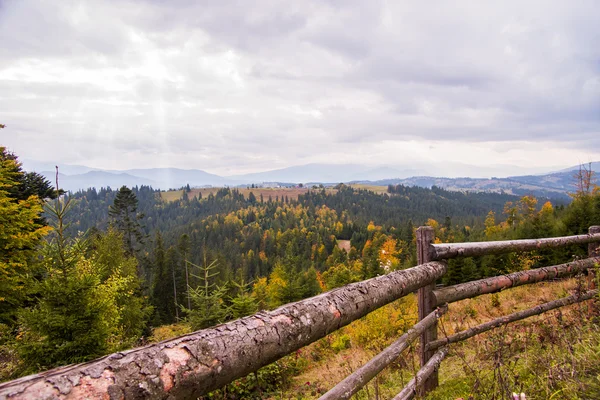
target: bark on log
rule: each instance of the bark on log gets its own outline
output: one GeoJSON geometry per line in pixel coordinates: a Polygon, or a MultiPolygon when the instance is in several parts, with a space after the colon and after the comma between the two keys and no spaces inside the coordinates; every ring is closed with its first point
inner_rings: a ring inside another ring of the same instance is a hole
{"type": "Polygon", "coordinates": [[[416,377],[411,380],[405,387],[393,400],[409,400],[414,398],[417,389],[421,383],[434,373],[436,373],[442,360],[444,359],[448,352],[448,348],[442,348],[433,355],[424,367],[423,367],[417,372],[416,377]]]}
{"type": "Polygon", "coordinates": [[[159,399],[194,398],[207,393],[274,361],[296,350],[317,340],[380,307],[404,296],[436,280],[446,272],[446,264],[442,262],[433,262],[353,284],[267,312],[263,312],[211,328],[159,343],[110,355],[88,363],[64,367],[0,384],[0,399],[159,399]]]}
{"type": "Polygon", "coordinates": [[[438,319],[448,310],[447,305],[431,313],[412,327],[397,340],[363,366],[340,382],[333,388],[318,399],[325,400],[348,399],[357,392],[386,367],[399,357],[402,352],[425,330],[434,325],[438,319]]]}
{"type": "Polygon", "coordinates": [[[506,288],[535,283],[552,279],[572,276],[593,267],[600,262],[600,257],[595,257],[563,264],[518,272],[464,283],[438,289],[433,292],[437,305],[453,302],[485,294],[488,294],[500,291],[506,288]]]}
{"type": "Polygon", "coordinates": [[[506,324],[528,318],[532,316],[541,314],[548,311],[565,306],[592,299],[598,294],[598,290],[593,290],[581,294],[577,294],[557,300],[542,304],[532,308],[504,316],[460,332],[442,339],[437,340],[428,344],[428,349],[433,350],[446,345],[462,341],[482,333],[506,324]]]}
{"type": "Polygon", "coordinates": [[[431,246],[432,260],[436,260],[447,259],[457,257],[466,257],[508,253],[518,251],[531,251],[546,248],[559,247],[574,244],[587,244],[596,242],[600,242],[600,233],[592,234],[550,238],[486,242],[455,243],[439,244],[435,244],[431,246]]]}

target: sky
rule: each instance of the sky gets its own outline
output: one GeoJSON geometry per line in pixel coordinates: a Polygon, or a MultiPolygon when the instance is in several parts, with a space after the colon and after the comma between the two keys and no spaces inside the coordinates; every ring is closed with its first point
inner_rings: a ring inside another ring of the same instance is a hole
{"type": "Polygon", "coordinates": [[[563,167],[600,159],[600,8],[597,1],[393,1],[315,0],[291,1],[93,0],[0,0],[0,122],[7,127],[0,131],[0,143],[25,159],[86,165],[94,168],[119,169],[163,167],[196,168],[223,175],[248,173],[310,163],[351,163],[398,166],[427,163],[440,164],[440,175],[453,175],[451,166],[459,163],[482,167],[512,165],[527,171],[563,167]]]}

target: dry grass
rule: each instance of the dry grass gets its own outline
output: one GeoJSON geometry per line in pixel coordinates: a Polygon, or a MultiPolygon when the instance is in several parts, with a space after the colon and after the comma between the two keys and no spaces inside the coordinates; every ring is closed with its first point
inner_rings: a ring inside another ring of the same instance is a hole
{"type": "MultiPolygon", "coordinates": [[[[281,199],[286,197],[290,200],[297,200],[298,196],[306,193],[313,189],[305,188],[235,188],[247,199],[250,193],[253,193],[258,200],[262,194],[264,201],[268,201],[269,196],[274,200],[277,198],[281,199]]],[[[211,194],[215,194],[221,188],[194,188],[188,194],[189,198],[197,197],[200,193],[203,199],[211,194]]],[[[174,191],[163,191],[160,195],[163,201],[171,202],[182,198],[183,194],[183,190],[178,190],[174,191]]],[[[329,193],[334,193],[337,191],[331,188],[324,189],[329,193]]]]}
{"type": "Polygon", "coordinates": [[[378,194],[383,194],[387,193],[387,191],[388,187],[386,186],[370,185],[364,184],[352,184],[351,187],[357,189],[367,190],[372,191],[378,194]]]}
{"type": "MultiPolygon", "coordinates": [[[[535,368],[529,368],[535,357],[525,357],[528,347],[518,348],[525,343],[536,343],[540,337],[559,344],[560,334],[564,334],[565,326],[574,327],[587,313],[588,304],[577,304],[511,324],[451,346],[451,352],[440,368],[440,389],[434,397],[440,399],[466,397],[473,391],[474,374],[479,372],[487,379],[484,384],[491,385],[497,371],[499,376],[511,369],[523,368],[530,375],[527,379],[536,374],[535,368]],[[495,355],[490,355],[499,343],[517,347],[515,360],[514,347],[510,356],[505,361],[504,370],[494,371],[495,355]],[[488,367],[487,372],[475,371],[488,367]],[[521,350],[523,359],[518,361],[521,350]]],[[[283,392],[280,398],[316,398],[368,361],[379,351],[399,337],[404,330],[400,329],[396,335],[388,335],[383,342],[380,337],[372,340],[381,342],[373,348],[357,343],[357,335],[364,329],[382,331],[377,320],[416,319],[416,315],[399,316],[398,311],[403,309],[409,314],[415,314],[414,294],[403,299],[405,305],[399,307],[397,301],[374,312],[379,314],[376,319],[365,321],[366,317],[332,334],[328,337],[303,349],[303,355],[321,352],[320,359],[311,362],[308,368],[293,378],[288,390],[283,392]],[[352,347],[335,353],[327,345],[335,342],[342,335],[350,335],[352,347]]],[[[439,325],[438,337],[443,337],[501,316],[525,309],[572,294],[579,285],[575,279],[555,282],[547,282],[510,289],[494,295],[485,295],[451,304],[448,312],[442,319],[439,325]]],[[[356,395],[356,399],[390,398],[399,392],[417,368],[416,353],[412,349],[401,357],[366,388],[356,395]]],[[[474,398],[505,398],[500,395],[488,397],[480,394],[474,398]]],[[[528,399],[542,398],[552,392],[548,389],[546,393],[528,399]]],[[[538,387],[530,383],[520,383],[530,388],[538,387]]],[[[481,383],[480,390],[487,391],[488,387],[481,383]]],[[[544,360],[551,358],[553,350],[549,349],[549,353],[544,360]]],[[[540,379],[546,379],[543,370],[540,379]]],[[[542,370],[552,366],[540,366],[542,370]]]]}

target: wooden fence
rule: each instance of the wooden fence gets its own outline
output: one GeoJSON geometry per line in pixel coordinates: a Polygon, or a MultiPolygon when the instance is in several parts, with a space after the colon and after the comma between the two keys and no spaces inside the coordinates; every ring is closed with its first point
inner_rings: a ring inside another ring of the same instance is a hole
{"type": "Polygon", "coordinates": [[[594,289],[505,316],[442,339],[437,339],[437,319],[447,311],[449,303],[517,286],[571,276],[588,271],[600,263],[597,244],[600,240],[600,226],[594,226],[584,235],[543,239],[451,244],[433,244],[434,234],[431,227],[417,228],[418,266],[345,286],[302,301],[285,305],[275,310],[257,314],[159,343],[109,355],[91,362],[63,367],[0,384],[0,399],[153,399],[194,398],[206,394],[254,371],[321,338],[378,308],[418,290],[419,322],[386,349],[325,394],[320,399],[348,399],[399,356],[419,336],[421,370],[394,399],[411,399],[419,390],[423,395],[438,385],[437,369],[448,352],[448,345],[500,326],[570,304],[592,299],[598,292],[594,289]],[[446,260],[454,257],[475,256],[560,247],[572,244],[589,244],[589,258],[559,265],[494,277],[436,289],[435,282],[447,272],[446,260]]]}

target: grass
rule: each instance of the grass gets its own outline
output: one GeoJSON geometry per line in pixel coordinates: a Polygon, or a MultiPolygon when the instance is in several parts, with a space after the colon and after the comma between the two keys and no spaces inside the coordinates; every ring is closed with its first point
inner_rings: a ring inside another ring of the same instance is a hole
{"type": "MultiPolygon", "coordinates": [[[[508,325],[451,346],[450,353],[440,367],[440,387],[427,398],[436,399],[509,399],[512,392],[525,392],[528,400],[556,398],[565,399],[600,398],[600,329],[588,317],[588,304],[577,304],[508,325]]],[[[414,295],[391,304],[303,349],[301,354],[309,359],[308,367],[290,379],[286,389],[271,398],[294,399],[312,399],[317,398],[392,342],[416,320],[414,295]],[[335,350],[332,345],[343,335],[349,336],[349,348],[335,350]]],[[[575,279],[514,288],[494,295],[486,295],[452,304],[449,311],[440,321],[438,336],[443,337],[494,318],[521,310],[571,294],[577,286],[575,279]]],[[[416,348],[411,348],[353,398],[360,399],[392,398],[407,384],[418,368],[416,348]]]]}
{"type": "Polygon", "coordinates": [[[387,193],[388,187],[388,186],[369,185],[367,184],[352,184],[351,187],[357,189],[368,190],[374,192],[378,194],[383,194],[387,193]]]}
{"type": "MultiPolygon", "coordinates": [[[[297,200],[299,195],[304,194],[313,189],[305,188],[235,188],[247,199],[250,193],[253,193],[259,201],[261,194],[266,202],[270,196],[274,200],[277,198],[281,199],[286,197],[290,200],[297,200]]],[[[197,197],[200,193],[203,199],[211,194],[215,194],[220,188],[193,188],[188,194],[189,198],[197,197]]],[[[181,199],[183,195],[183,190],[175,190],[173,191],[161,191],[160,196],[163,201],[169,202],[181,199]]],[[[324,189],[331,193],[335,192],[335,189],[329,188],[324,189]]]]}

